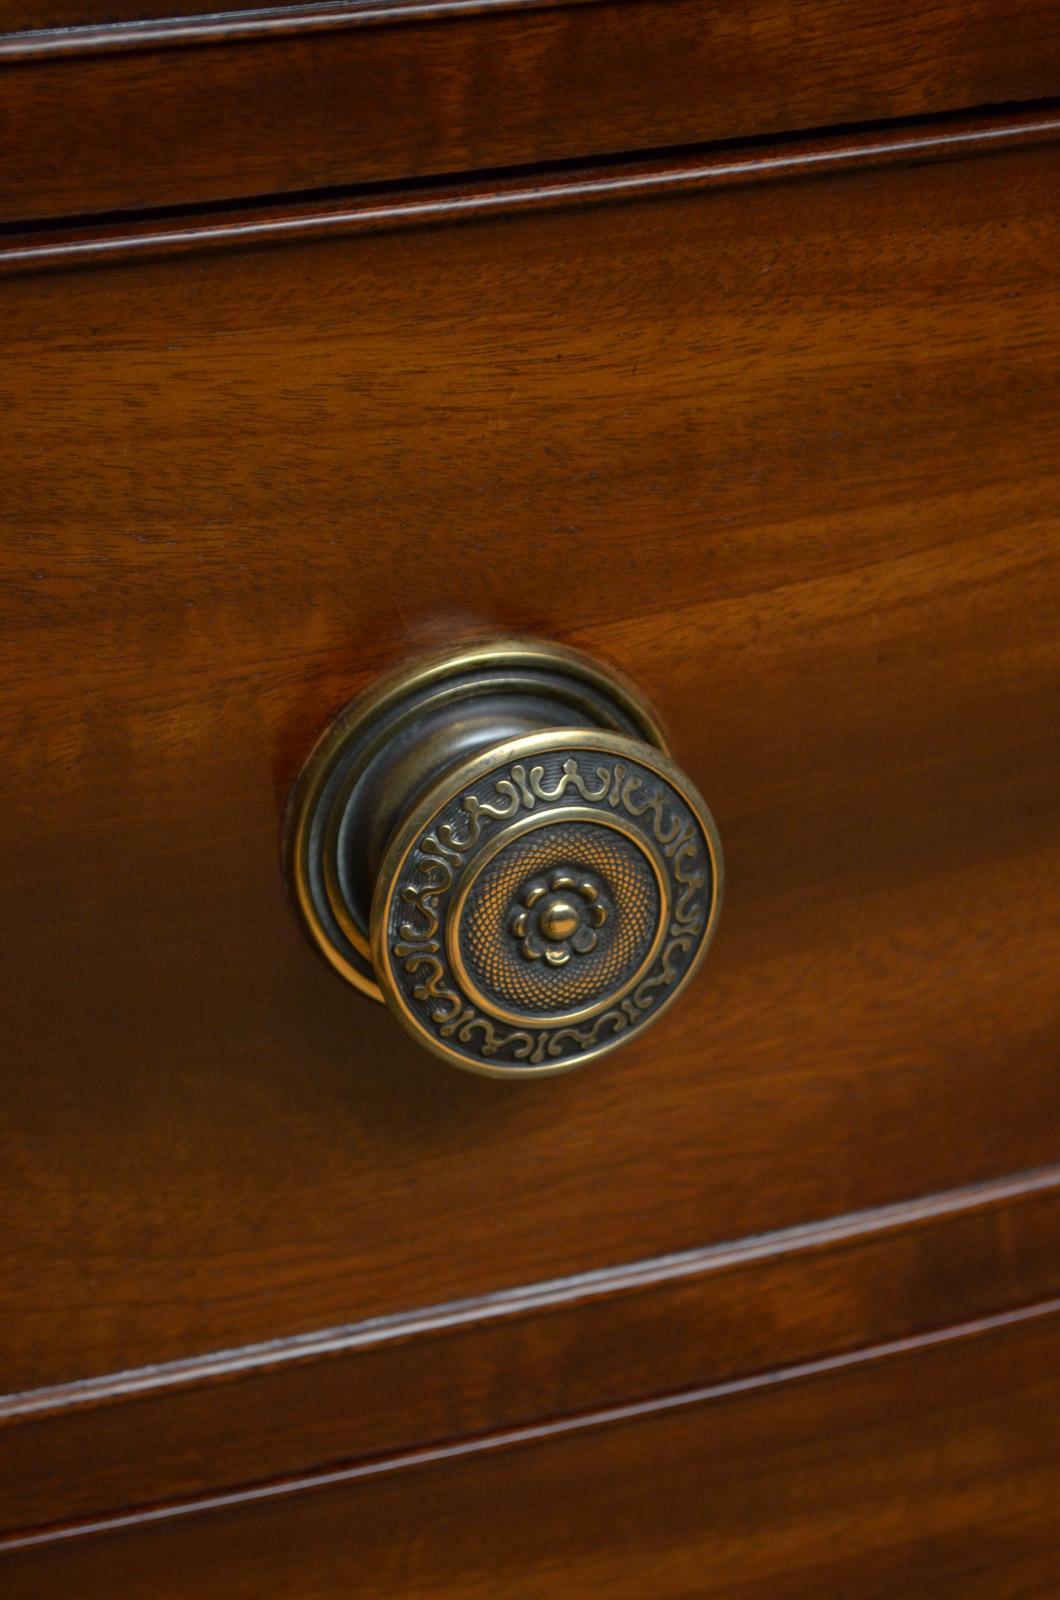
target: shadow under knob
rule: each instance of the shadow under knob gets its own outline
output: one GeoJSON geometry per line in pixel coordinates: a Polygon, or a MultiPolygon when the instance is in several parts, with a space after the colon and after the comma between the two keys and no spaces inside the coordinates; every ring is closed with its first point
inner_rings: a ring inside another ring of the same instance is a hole
{"type": "Polygon", "coordinates": [[[310,933],[334,967],[363,991],[385,1000],[417,1041],[453,1065],[499,1077],[545,1075],[577,1066],[637,1035],[672,1001],[698,965],[717,922],[723,863],[713,820],[702,798],[670,759],[652,711],[624,679],[571,650],[519,641],[500,641],[436,658],[391,677],[343,711],[311,756],[292,798],[288,851],[292,885],[310,933]]]}

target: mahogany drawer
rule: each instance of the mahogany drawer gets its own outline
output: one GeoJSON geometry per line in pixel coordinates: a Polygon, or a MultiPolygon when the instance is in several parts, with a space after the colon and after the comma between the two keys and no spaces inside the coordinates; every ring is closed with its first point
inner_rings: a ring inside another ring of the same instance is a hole
{"type": "MultiPolygon", "coordinates": [[[[488,1321],[497,1295],[698,1252],[779,1231],[784,1259],[803,1228],[902,1206],[903,1229],[924,1195],[986,1185],[997,1215],[952,1257],[915,1254],[885,1310],[857,1297],[895,1264],[832,1283],[811,1333],[792,1341],[787,1316],[809,1278],[772,1302],[777,1337],[713,1373],[708,1318],[686,1362],[659,1365],[665,1318],[607,1385],[587,1386],[575,1338],[535,1401],[552,1419],[872,1344],[1008,1314],[1056,1294],[1052,1175],[1008,1181],[1056,1158],[1060,601],[1060,296],[1056,127],[1029,114],[1000,137],[980,127],[654,162],[307,208],[113,224],[10,241],[1,252],[0,392],[13,464],[0,508],[5,595],[0,647],[7,1152],[1,1426],[95,1409],[106,1452],[76,1442],[54,1458],[85,1472],[29,1492],[19,1450],[8,1457],[9,1529],[240,1486],[536,1418],[503,1402],[525,1347],[499,1345],[472,1405],[421,1404],[404,1432],[349,1429],[325,1378],[300,1392],[282,1440],[243,1380],[303,1335],[317,1356],[397,1336],[376,1319],[437,1318],[455,1301],[488,1321]],[[537,1084],[501,1085],[445,1070],[334,976],[310,949],[290,904],[279,851],[284,805],[307,749],[349,696],[419,651],[502,632],[557,639],[621,666],[659,708],[682,762],[710,800],[725,846],[729,888],[716,942],[695,985],[646,1038],[584,1071],[537,1084]],[[156,1385],[222,1387],[234,1362],[240,1387],[155,1470],[137,1408],[156,1385]],[[138,1445],[104,1419],[126,1391],[138,1445]]],[[[302,1516],[386,1528],[388,1478],[359,1498],[350,1485],[277,1512],[275,1594],[338,1594],[351,1556],[327,1533],[302,1588],[286,1575],[302,1516]]],[[[81,1592],[177,1595],[194,1565],[178,1526],[91,1546],[81,1592]]],[[[1027,1484],[1033,1529],[1045,1528],[1040,1435],[991,1411],[969,1360],[962,1436],[1027,1484]]],[[[415,1582],[375,1547],[371,1593],[465,1592],[428,1532],[415,1582]]],[[[596,1472],[595,1446],[555,1441],[510,1468],[530,1507],[552,1473],[596,1472]]],[[[214,1593],[240,1593],[223,1541],[257,1540],[257,1510],[202,1521],[214,1593]]],[[[478,1498],[486,1463],[424,1470],[424,1527],[443,1527],[448,1496],[478,1498]]],[[[885,1470],[930,1450],[913,1389],[897,1366],[870,1403],[885,1416],[891,1384],[911,1428],[885,1470]]],[[[935,1563],[971,1523],[975,1484],[927,1511],[935,1563]]],[[[1029,1419],[1056,1364],[1037,1325],[989,1347],[1040,1353],[1020,1405],[1029,1419]]],[[[543,1593],[550,1556],[527,1518],[527,1568],[505,1570],[503,1593],[543,1593]]],[[[771,1595],[796,1592],[799,1557],[770,1511],[771,1595]]],[[[629,1593],[713,1593],[666,1562],[629,1593]]],[[[34,1555],[28,1593],[60,1592],[71,1556],[34,1555]]],[[[728,1459],[725,1420],[704,1422],[693,1449],[728,1459]]],[[[857,1430],[862,1377],[827,1378],[857,1430]]],[[[599,1433],[600,1471],[617,1473],[625,1434],[599,1433]]],[[[685,1421],[656,1419],[680,1476],[685,1421]]],[[[654,1474],[652,1445],[630,1444],[633,1486],[654,1474]]],[[[766,1479],[729,1510],[755,1520],[772,1491],[766,1479]]],[[[810,1462],[817,1420],[807,1415],[792,1460],[810,1462]]],[[[910,1553],[879,1522],[864,1547],[910,1553]]],[[[609,1581],[587,1558],[582,1595],[609,1581]]]]}

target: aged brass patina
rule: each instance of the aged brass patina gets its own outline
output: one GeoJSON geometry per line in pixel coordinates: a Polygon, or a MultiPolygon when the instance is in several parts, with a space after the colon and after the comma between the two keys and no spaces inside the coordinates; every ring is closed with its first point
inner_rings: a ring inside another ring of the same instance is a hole
{"type": "Polygon", "coordinates": [[[365,993],[387,1002],[411,1034],[443,1059],[468,1070],[500,1077],[544,1075],[578,1066],[640,1032],[663,1011],[696,968],[714,931],[721,899],[722,861],[716,830],[706,804],[669,758],[662,732],[650,708],[620,675],[560,646],[504,640],[436,657],[390,677],[345,708],[310,756],[291,801],[287,856],[294,894],[313,939],[336,969],[365,993]]]}

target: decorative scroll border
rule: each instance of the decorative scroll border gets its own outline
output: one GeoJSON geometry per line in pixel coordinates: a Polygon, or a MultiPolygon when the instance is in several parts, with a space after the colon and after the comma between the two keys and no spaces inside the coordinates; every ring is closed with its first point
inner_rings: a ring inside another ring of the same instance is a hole
{"type": "Polygon", "coordinates": [[[664,991],[679,981],[688,962],[675,965],[677,953],[693,951],[709,920],[709,903],[698,897],[710,880],[698,863],[697,828],[671,808],[662,791],[649,789],[642,775],[622,761],[595,766],[595,784],[583,776],[575,759],[568,757],[554,786],[546,786],[544,766],[514,763],[507,774],[495,780],[493,800],[483,802],[472,792],[461,797],[463,825],[443,824],[424,836],[413,855],[411,873],[422,881],[403,885],[399,895],[410,909],[391,941],[391,955],[415,981],[411,993],[417,1001],[433,1003],[429,1015],[441,1038],[462,1043],[489,1061],[507,1052],[513,1062],[534,1066],[599,1045],[642,1021],[664,991]],[[452,889],[461,866],[482,837],[484,823],[509,820],[525,810],[563,798],[572,788],[588,802],[621,810],[636,821],[649,817],[653,836],[670,868],[675,892],[668,936],[654,970],[617,1004],[582,1026],[562,1025],[554,1028],[512,1029],[497,1025],[452,988],[441,956],[439,901],[452,889]]]}

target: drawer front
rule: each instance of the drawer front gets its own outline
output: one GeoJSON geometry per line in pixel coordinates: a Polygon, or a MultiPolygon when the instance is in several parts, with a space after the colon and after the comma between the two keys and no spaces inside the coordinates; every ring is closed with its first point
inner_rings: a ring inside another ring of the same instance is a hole
{"type": "Polygon", "coordinates": [[[10,1275],[0,1341],[5,1388],[49,1384],[303,1332],[773,1229],[989,1178],[1053,1158],[1057,1120],[1058,513],[1060,288],[1055,147],[916,166],[496,216],[471,223],[30,273],[5,282],[0,385],[18,465],[5,487],[3,681],[5,1105],[13,1164],[3,1226],[10,1275]],[[498,631],[560,639],[620,664],[659,707],[681,762],[712,803],[727,853],[728,897],[715,945],[695,986],[644,1039],[580,1074],[503,1086],[445,1070],[332,975],[306,944],[287,899],[278,850],[284,802],[308,746],[349,696],[416,652],[498,631]]]}

